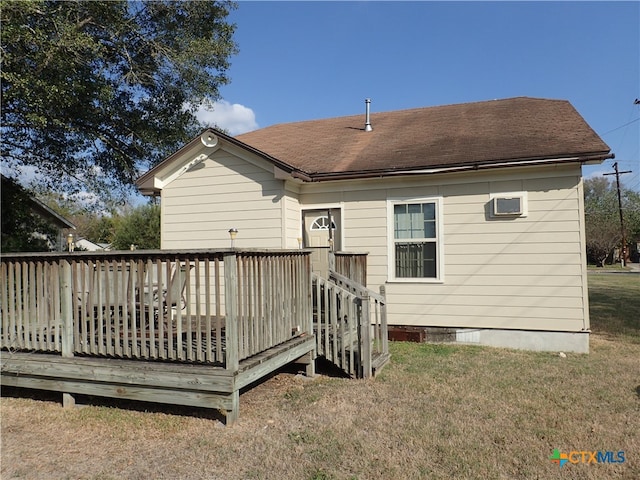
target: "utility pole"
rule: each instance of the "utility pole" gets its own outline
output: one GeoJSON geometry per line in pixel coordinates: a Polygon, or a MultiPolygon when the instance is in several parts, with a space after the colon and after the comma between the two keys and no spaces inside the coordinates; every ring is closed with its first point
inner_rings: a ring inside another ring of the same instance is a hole
{"type": "Polygon", "coordinates": [[[620,179],[620,174],[632,173],[632,171],[624,171],[620,172],[618,166],[617,161],[613,165],[615,172],[602,174],[605,175],[616,175],[617,195],[619,207],[619,212],[621,232],[622,240],[621,263],[622,267],[626,266],[627,257],[626,238],[625,233],[623,213],[621,200],[620,179]]]}

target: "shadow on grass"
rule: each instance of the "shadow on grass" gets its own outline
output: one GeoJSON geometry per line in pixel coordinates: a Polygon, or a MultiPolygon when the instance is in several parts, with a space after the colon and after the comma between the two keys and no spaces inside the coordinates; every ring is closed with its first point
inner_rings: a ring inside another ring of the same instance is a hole
{"type": "Polygon", "coordinates": [[[591,324],[592,330],[596,333],[615,336],[622,335],[636,336],[640,339],[640,274],[634,274],[598,273],[589,275],[589,295],[591,324]]]}
{"type": "MultiPolygon", "coordinates": [[[[77,407],[91,406],[111,408],[150,413],[163,413],[163,414],[207,419],[226,423],[226,417],[219,409],[149,402],[81,394],[73,394],[77,407]]],[[[0,397],[7,398],[25,398],[43,402],[57,403],[62,404],[62,393],[54,391],[6,386],[1,386],[0,391],[0,397]]],[[[291,363],[284,366],[259,379],[240,390],[241,396],[240,400],[242,409],[242,394],[258,386],[266,383],[273,378],[280,374],[299,375],[304,374],[304,367],[295,363],[291,363]]],[[[316,373],[323,376],[339,378],[350,378],[347,374],[329,362],[319,357],[316,362],[316,373]]]]}
{"type": "MultiPolygon", "coordinates": [[[[77,407],[90,406],[112,408],[134,411],[149,413],[162,413],[170,415],[186,416],[190,417],[207,419],[225,423],[225,417],[223,413],[216,409],[147,402],[132,400],[97,396],[74,394],[77,407]]],[[[1,397],[22,398],[26,398],[44,402],[58,403],[62,404],[62,394],[59,392],[15,387],[3,386],[1,390],[1,397]]]]}

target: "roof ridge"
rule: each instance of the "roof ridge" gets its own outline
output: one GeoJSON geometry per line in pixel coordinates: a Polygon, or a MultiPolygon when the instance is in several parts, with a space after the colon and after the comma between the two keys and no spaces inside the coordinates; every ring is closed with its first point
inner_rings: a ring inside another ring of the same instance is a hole
{"type": "MultiPolygon", "coordinates": [[[[407,108],[394,110],[373,111],[369,114],[373,117],[388,114],[392,114],[408,112],[423,111],[427,109],[440,109],[454,107],[459,107],[469,105],[479,105],[498,102],[503,103],[518,100],[570,103],[567,101],[569,100],[538,97],[522,96],[495,99],[491,99],[467,102],[460,102],[456,103],[407,108]]],[[[234,136],[241,139],[244,135],[250,134],[254,132],[284,125],[291,126],[307,124],[319,122],[329,122],[337,120],[347,120],[351,118],[364,118],[364,113],[353,114],[319,118],[277,123],[241,134],[234,136]]]]}

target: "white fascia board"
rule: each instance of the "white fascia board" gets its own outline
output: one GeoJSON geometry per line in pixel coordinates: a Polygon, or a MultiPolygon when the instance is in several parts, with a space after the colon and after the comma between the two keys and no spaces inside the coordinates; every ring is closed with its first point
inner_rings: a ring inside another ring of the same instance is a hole
{"type": "Polygon", "coordinates": [[[159,175],[154,177],[154,187],[162,189],[167,185],[184,174],[189,170],[209,157],[212,152],[208,152],[206,153],[202,153],[194,157],[187,158],[186,161],[174,166],[166,175],[160,176],[159,175]]]}

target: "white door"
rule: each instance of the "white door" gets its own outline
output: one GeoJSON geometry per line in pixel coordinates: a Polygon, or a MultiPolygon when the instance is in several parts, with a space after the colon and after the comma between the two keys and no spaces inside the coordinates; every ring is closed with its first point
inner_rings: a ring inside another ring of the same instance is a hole
{"type": "Polygon", "coordinates": [[[326,278],[328,277],[328,260],[330,251],[337,251],[341,249],[341,240],[340,231],[341,213],[340,209],[315,209],[302,211],[304,231],[303,236],[303,247],[312,249],[312,269],[320,275],[326,278]]]}

